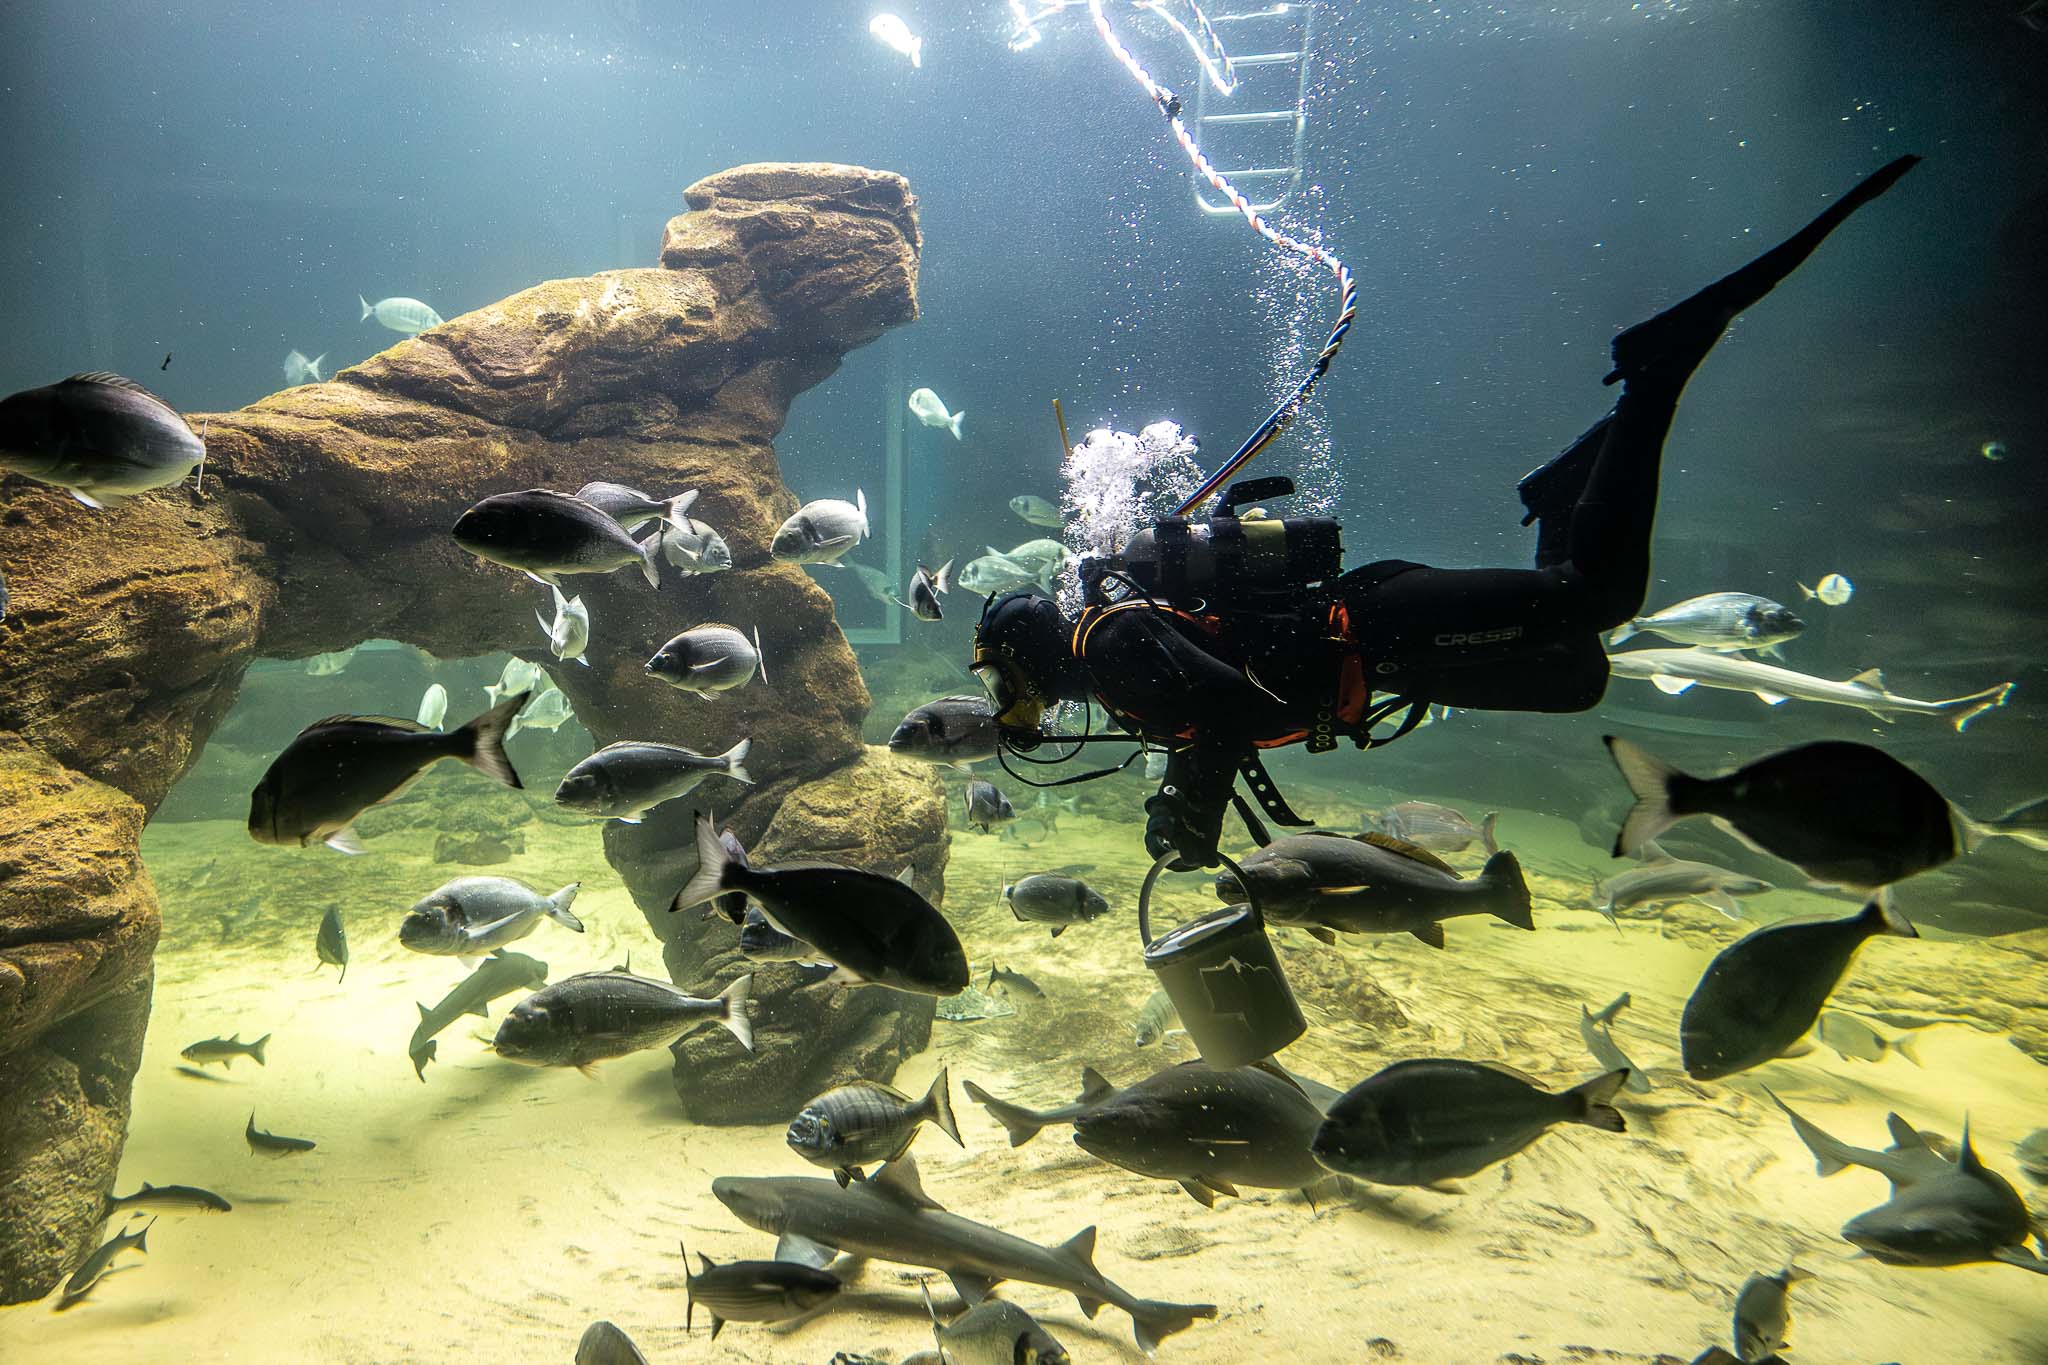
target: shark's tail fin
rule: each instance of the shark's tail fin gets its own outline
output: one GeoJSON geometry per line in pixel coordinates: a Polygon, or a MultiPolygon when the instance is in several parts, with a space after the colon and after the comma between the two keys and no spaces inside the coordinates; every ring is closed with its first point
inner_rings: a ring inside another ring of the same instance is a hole
{"type": "Polygon", "coordinates": [[[1963,732],[1971,721],[1986,710],[2003,707],[2016,684],[2012,682],[2005,682],[1979,692],[1934,703],[1942,712],[1954,712],[1953,727],[1959,733],[1963,732]]]}
{"type": "Polygon", "coordinates": [[[1831,1176],[1852,1164],[1840,1154],[1846,1150],[1845,1145],[1799,1115],[1766,1086],[1765,1093],[1789,1118],[1797,1135],[1815,1158],[1817,1174],[1822,1177],[1831,1176]]]}
{"type": "Polygon", "coordinates": [[[1183,1304],[1151,1300],[1138,1300],[1132,1310],[1135,1338],[1140,1349],[1148,1355],[1153,1353],[1162,1339],[1191,1326],[1197,1319],[1214,1319],[1217,1310],[1214,1304],[1183,1304]]]}
{"type": "Polygon", "coordinates": [[[1044,1120],[1032,1110],[996,1098],[971,1081],[964,1081],[963,1088],[970,1099],[981,1105],[1007,1130],[1011,1147],[1019,1147],[1033,1139],[1045,1126],[1044,1120]]]}

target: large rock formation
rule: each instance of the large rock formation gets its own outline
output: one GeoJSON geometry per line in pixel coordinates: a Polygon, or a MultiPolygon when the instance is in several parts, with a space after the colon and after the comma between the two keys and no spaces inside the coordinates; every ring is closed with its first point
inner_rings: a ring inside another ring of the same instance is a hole
{"type": "MultiPolygon", "coordinates": [[[[0,1303],[44,1294],[93,1243],[124,1135],[128,1082],[139,1057],[158,922],[155,895],[136,858],[139,830],[234,701],[242,671],[254,657],[298,657],[385,636],[452,658],[513,649],[535,659],[532,585],[459,551],[446,532],[463,508],[491,492],[538,486],[571,490],[600,475],[661,492],[700,488],[695,515],[719,527],[734,550],[733,572],[648,588],[636,574],[579,581],[600,634],[592,664],[556,675],[597,741],[652,736],[715,752],[748,735],[757,787],[719,796],[748,838],[767,830],[787,801],[806,812],[801,843],[879,865],[915,861],[924,890],[938,895],[945,851],[934,778],[869,758],[858,735],[869,700],[826,596],[801,569],[769,561],[770,536],[797,503],[781,482],[771,444],[794,396],[830,375],[847,352],[914,318],[919,239],[914,200],[902,178],[850,166],[743,166],[693,185],[663,240],[661,266],[544,283],[400,344],[324,384],[295,388],[210,422],[206,492],[182,484],[103,514],[20,478],[0,484],[0,566],[14,598],[0,637],[0,1303]],[[641,664],[675,630],[714,618],[760,623],[774,685],[707,706],[648,679],[641,664]],[[881,820],[836,792],[886,788],[902,818],[881,820]]],[[[606,845],[680,967],[705,962],[686,945],[698,918],[665,909],[690,862],[684,808],[606,845]]],[[[930,1003],[867,990],[846,1007],[804,1014],[805,1078],[844,1042],[875,1068],[922,1040],[930,1003]]],[[[777,1046],[776,1000],[762,1010],[777,1046]]]]}

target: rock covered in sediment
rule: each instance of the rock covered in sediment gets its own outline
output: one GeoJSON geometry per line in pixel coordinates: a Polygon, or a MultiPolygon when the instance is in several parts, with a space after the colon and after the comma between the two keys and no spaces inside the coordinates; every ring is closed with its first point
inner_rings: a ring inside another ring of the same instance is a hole
{"type": "MultiPolygon", "coordinates": [[[[868,696],[826,594],[800,569],[770,561],[769,540],[798,502],[782,482],[772,446],[794,396],[832,374],[846,352],[915,317],[919,241],[914,200],[901,176],[844,166],[778,165],[741,168],[690,187],[689,212],[668,224],[660,266],[543,283],[399,343],[358,366],[205,421],[209,453],[204,496],[189,483],[158,490],[104,514],[24,478],[0,478],[10,610],[0,624],[0,734],[20,737],[0,763],[74,811],[67,828],[0,812],[0,864],[78,891],[72,920],[0,902],[0,1065],[36,1068],[38,1038],[146,978],[158,914],[148,882],[134,875],[138,831],[233,704],[243,671],[256,657],[299,658],[388,637],[448,659],[532,646],[534,594],[524,579],[464,554],[446,533],[463,509],[487,494],[530,487],[574,488],[599,475],[664,495],[699,488],[695,516],[718,527],[734,552],[732,572],[649,588],[636,577],[579,584],[593,617],[592,667],[551,670],[597,743],[650,736],[715,753],[748,736],[758,786],[716,797],[741,824],[763,829],[782,797],[859,759],[868,696]],[[680,628],[710,619],[761,624],[775,688],[752,688],[715,708],[676,694],[642,673],[643,661],[680,628]]],[[[0,1302],[37,1297],[51,1286],[44,1234],[0,1218],[0,1302]]],[[[47,1171],[59,1124],[0,1148],[0,1192],[47,1171]]],[[[57,1201],[50,1236],[68,1246],[90,1234],[94,1200],[57,1201]]],[[[80,1163],[81,1182],[106,1186],[120,1145],[80,1163]]],[[[622,867],[644,907],[659,889],[629,858],[622,867]]],[[[127,1080],[108,1071],[106,1114],[125,1113],[127,1080]]],[[[859,1039],[885,1010],[842,1022],[859,1039]]],[[[830,1053],[837,1040],[824,1031],[810,1045],[830,1053]]],[[[140,1025],[118,1045],[140,1048],[140,1025]]]]}
{"type": "MultiPolygon", "coordinates": [[[[696,1034],[675,1047],[674,1081],[687,1113],[698,1122],[783,1121],[815,1093],[858,1079],[886,1080],[903,1058],[923,1049],[929,1038],[936,1000],[879,987],[798,986],[799,974],[791,964],[753,964],[739,952],[737,931],[729,922],[694,908],[679,912],[664,951],[670,973],[697,994],[709,993],[743,971],[754,970],[755,1055],[748,1057],[723,1039],[696,1034]]],[[[909,866],[916,890],[941,906],[948,849],[943,786],[930,768],[870,747],[861,762],[794,790],[758,839],[748,841],[751,860],[763,864],[817,856],[890,876],[909,866]]]]}

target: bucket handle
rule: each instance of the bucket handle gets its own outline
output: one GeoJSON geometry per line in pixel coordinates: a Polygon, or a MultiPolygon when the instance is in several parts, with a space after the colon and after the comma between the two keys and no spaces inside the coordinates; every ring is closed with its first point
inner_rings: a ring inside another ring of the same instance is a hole
{"type": "MultiPolygon", "coordinates": [[[[1169,863],[1178,858],[1178,853],[1171,850],[1158,857],[1143,880],[1138,903],[1138,925],[1143,949],[1149,950],[1153,941],[1149,931],[1149,904],[1156,882],[1169,863]]],[[[1228,856],[1219,851],[1217,855],[1225,867],[1237,877],[1238,883],[1245,893],[1245,903],[1251,911],[1253,927],[1264,930],[1263,920],[1250,882],[1239,865],[1228,856]]]]}

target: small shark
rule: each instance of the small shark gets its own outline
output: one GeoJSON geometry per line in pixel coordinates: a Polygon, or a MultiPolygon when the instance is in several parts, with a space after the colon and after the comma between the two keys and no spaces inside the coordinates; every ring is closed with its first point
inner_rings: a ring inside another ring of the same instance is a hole
{"type": "Polygon", "coordinates": [[[1044,1247],[944,1210],[922,1190],[914,1158],[906,1156],[882,1166],[874,1176],[841,1189],[831,1178],[721,1177],[712,1181],[712,1194],[747,1225],[779,1236],[776,1257],[822,1267],[840,1249],[862,1257],[933,1268],[945,1273],[963,1299],[977,1305],[1004,1279],[1035,1283],[1075,1294],[1083,1313],[1092,1319],[1107,1301],[1132,1315],[1138,1347],[1149,1355],[1165,1337],[1215,1315],[1215,1305],[1140,1300],[1102,1276],[1092,1262],[1096,1228],[1088,1227],[1058,1247],[1044,1247]]]}
{"type": "Polygon", "coordinates": [[[1684,649],[1639,649],[1608,655],[1609,670],[1616,675],[1646,680],[1668,695],[1679,695],[1696,685],[1750,693],[1771,706],[1798,700],[1860,708],[1890,724],[1900,714],[1951,716],[1958,734],[1981,712],[2004,705],[2015,684],[2008,681],[1966,696],[1928,702],[1892,693],[1886,688],[1881,670],[1872,668],[1843,681],[1829,680],[1703,648],[1684,649]]]}

